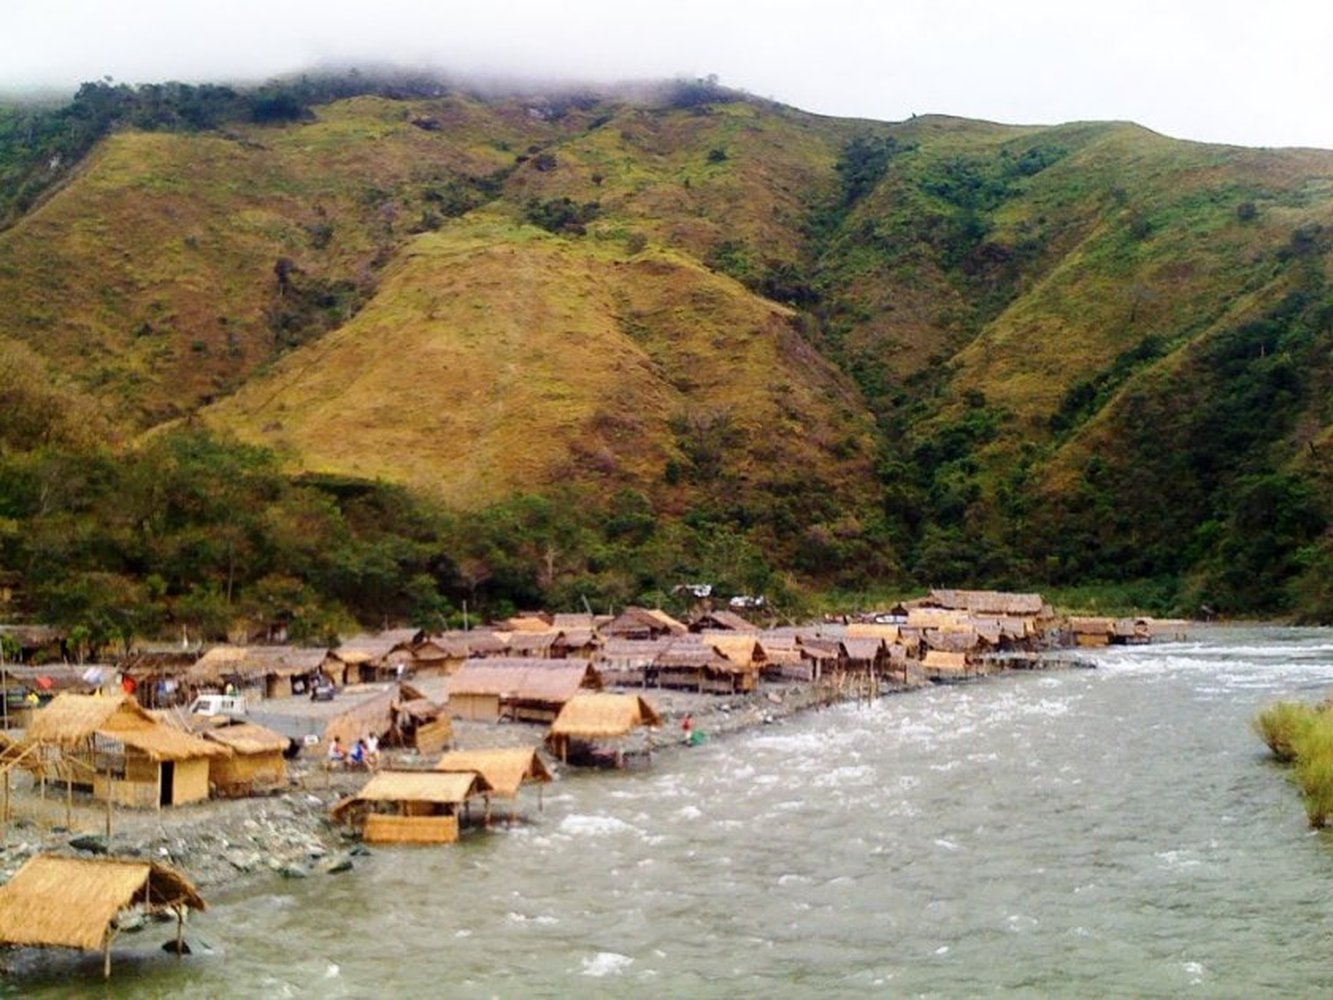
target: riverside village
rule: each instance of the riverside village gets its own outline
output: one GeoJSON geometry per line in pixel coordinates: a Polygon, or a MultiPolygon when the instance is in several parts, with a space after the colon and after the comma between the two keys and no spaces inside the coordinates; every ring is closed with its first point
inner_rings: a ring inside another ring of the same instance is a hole
{"type": "Polygon", "coordinates": [[[254,637],[252,644],[138,648],[112,664],[68,663],[61,633],[38,626],[4,626],[19,659],[0,668],[4,732],[0,760],[0,943],[12,949],[74,949],[99,954],[107,977],[118,945],[168,920],[167,952],[190,954],[188,913],[206,908],[205,895],[251,878],[354,878],[359,857],[374,851],[431,851],[496,830],[547,823],[549,787],[579,769],[671,768],[672,756],[741,730],[780,725],[791,716],[841,702],[867,702],[932,686],[969,684],[1003,672],[1086,667],[1080,649],[1180,638],[1184,622],[1058,616],[1039,594],[935,590],[891,608],[797,625],[767,624],[762,607],[715,607],[704,593],[686,621],[652,608],[630,607],[615,615],[531,612],[474,629],[437,633],[404,629],[352,636],[330,649],[288,646],[279,628],[254,637]]]}

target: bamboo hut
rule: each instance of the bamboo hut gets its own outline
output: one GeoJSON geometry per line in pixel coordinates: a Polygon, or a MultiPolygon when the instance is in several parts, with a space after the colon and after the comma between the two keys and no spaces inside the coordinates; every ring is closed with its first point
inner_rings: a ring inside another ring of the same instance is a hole
{"type": "Polygon", "coordinates": [[[965,653],[936,650],[931,649],[926,652],[922,662],[923,673],[928,679],[945,683],[965,679],[968,674],[968,665],[965,653]]]}
{"type": "Polygon", "coordinates": [[[601,626],[599,631],[602,636],[623,639],[650,640],[677,635],[684,635],[688,630],[687,626],[661,610],[630,606],[615,618],[601,626]]]}
{"type": "Polygon", "coordinates": [[[150,914],[170,912],[177,916],[177,951],[180,955],[185,909],[205,910],[206,904],[190,881],[176,870],[152,861],[104,859],[92,860],[40,855],[31,858],[0,890],[0,944],[16,947],[59,947],[104,952],[104,976],[110,975],[111,947],[117,932],[116,917],[123,911],[135,905],[150,914]]]}
{"type": "Polygon", "coordinates": [[[555,719],[564,704],[581,690],[601,690],[602,682],[599,672],[586,660],[499,659],[469,660],[449,680],[449,709],[452,717],[484,721],[499,721],[503,716],[518,721],[550,722],[555,719]]]}
{"type": "Polygon", "coordinates": [[[90,789],[95,797],[136,808],[159,808],[208,798],[210,761],[231,754],[230,749],[185,733],[154,719],[129,696],[88,696],[63,693],[35,715],[26,733],[25,742],[38,745],[31,769],[42,779],[53,777],[74,786],[90,789]]]}
{"type": "Polygon", "coordinates": [[[1105,646],[1111,643],[1115,628],[1115,621],[1108,617],[1070,617],[1069,626],[1075,644],[1080,647],[1096,647],[1105,646]]]}
{"type": "Polygon", "coordinates": [[[211,759],[209,769],[209,783],[214,794],[223,797],[242,797],[253,794],[276,791],[288,787],[288,776],[286,754],[291,743],[287,737],[254,723],[239,723],[206,730],[201,734],[204,739],[220,744],[231,751],[230,756],[211,759]]]}
{"type": "Polygon", "coordinates": [[[552,781],[553,777],[535,748],[494,748],[466,751],[453,751],[443,754],[434,770],[453,773],[479,773],[491,787],[491,795],[510,799],[510,820],[512,823],[518,793],[522,785],[530,783],[538,784],[539,810],[541,806],[541,785],[552,781]]]}
{"type": "Polygon", "coordinates": [[[568,701],[552,724],[547,736],[547,743],[563,762],[568,760],[571,744],[575,741],[592,744],[621,739],[638,727],[660,727],[663,721],[661,715],[640,696],[628,694],[602,693],[579,694],[568,701]]]}
{"type": "Polygon", "coordinates": [[[379,772],[354,796],[342,800],[333,807],[331,814],[334,821],[361,826],[364,840],[370,843],[455,843],[459,837],[459,810],[469,799],[489,792],[491,788],[486,779],[476,772],[412,771],[383,770],[379,772]]]}

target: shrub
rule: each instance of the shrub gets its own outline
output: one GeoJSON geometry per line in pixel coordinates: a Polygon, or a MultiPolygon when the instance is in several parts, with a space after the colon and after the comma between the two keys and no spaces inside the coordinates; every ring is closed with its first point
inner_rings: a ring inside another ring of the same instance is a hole
{"type": "Polygon", "coordinates": [[[1318,713],[1316,709],[1303,703],[1279,702],[1267,708],[1254,718],[1252,724],[1255,731],[1279,761],[1290,762],[1295,759],[1294,743],[1302,732],[1312,724],[1318,713]]]}
{"type": "Polygon", "coordinates": [[[1312,711],[1310,722],[1295,733],[1293,745],[1296,757],[1295,778],[1301,790],[1310,826],[1314,828],[1323,828],[1333,814],[1333,713],[1325,711],[1312,711]]]}

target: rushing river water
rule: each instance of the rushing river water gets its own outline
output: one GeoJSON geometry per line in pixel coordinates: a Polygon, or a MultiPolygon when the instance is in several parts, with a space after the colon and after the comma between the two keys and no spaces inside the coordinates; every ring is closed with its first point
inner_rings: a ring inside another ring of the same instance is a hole
{"type": "Polygon", "coordinates": [[[1255,711],[1280,697],[1316,701],[1333,688],[1333,631],[1217,628],[1186,642],[1095,653],[1098,669],[1017,675],[835,708],[667,756],[645,771],[575,775],[550,788],[538,822],[443,848],[380,848],[349,874],[269,883],[219,897],[186,935],[201,952],[179,963],[155,950],[166,929],[122,940],[108,988],[100,982],[100,958],[58,957],[51,972],[28,960],[4,988],[29,995],[308,997],[417,996],[954,996],[999,993],[1039,996],[1316,995],[1333,993],[1333,837],[1308,831],[1298,795],[1249,729],[1255,711]]]}

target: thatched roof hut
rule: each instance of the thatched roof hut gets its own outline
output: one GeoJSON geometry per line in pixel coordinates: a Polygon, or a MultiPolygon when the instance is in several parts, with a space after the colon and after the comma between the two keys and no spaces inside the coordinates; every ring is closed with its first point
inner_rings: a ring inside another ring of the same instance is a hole
{"type": "Polygon", "coordinates": [[[459,837],[458,810],[467,800],[490,791],[492,786],[477,772],[411,771],[379,771],[356,795],[342,800],[331,809],[331,816],[335,821],[342,822],[362,820],[364,840],[374,843],[453,843],[459,837]]]}
{"type": "Polygon", "coordinates": [[[524,658],[492,658],[467,661],[448,681],[449,711],[456,717],[479,720],[496,721],[504,714],[525,721],[551,721],[558,713],[561,706],[582,689],[598,690],[603,686],[600,674],[589,662],[581,659],[567,660],[551,660],[524,658]]]}
{"type": "MultiPolygon", "coordinates": [[[[444,754],[435,766],[435,770],[453,773],[477,773],[490,785],[494,795],[515,801],[522,784],[534,783],[538,785],[538,804],[541,809],[541,785],[552,781],[553,777],[535,748],[495,748],[466,751],[452,751],[444,754]]],[[[514,818],[511,804],[510,821],[514,818]]]]}
{"type": "Polygon", "coordinates": [[[689,626],[690,631],[697,632],[708,630],[714,630],[748,632],[758,632],[759,628],[741,616],[733,612],[725,610],[713,610],[702,613],[691,622],[689,626]]]}
{"type": "Polygon", "coordinates": [[[285,788],[288,783],[286,754],[291,742],[286,736],[254,723],[239,723],[208,729],[202,733],[203,738],[222,745],[231,751],[231,756],[211,761],[209,778],[210,784],[217,793],[226,796],[241,796],[285,788]]]}
{"type": "Polygon", "coordinates": [[[57,696],[48,706],[35,713],[26,732],[25,742],[37,745],[32,767],[37,773],[90,788],[95,796],[135,807],[158,808],[164,805],[179,805],[208,798],[209,760],[230,756],[230,749],[206,741],[156,720],[128,696],[89,696],[66,693],[57,696]]]}
{"type": "Polygon", "coordinates": [[[591,742],[617,739],[642,726],[659,727],[664,723],[657,710],[640,696],[628,694],[595,693],[577,695],[567,702],[549,730],[546,741],[566,760],[571,740],[591,742]]]}
{"type": "Polygon", "coordinates": [[[173,910],[178,916],[178,934],[184,909],[205,910],[206,904],[190,881],[177,870],[151,861],[104,859],[93,860],[40,855],[31,858],[0,890],[0,944],[10,946],[59,947],[105,951],[105,972],[109,975],[110,947],[116,932],[113,921],[120,912],[136,904],[151,913],[173,910]]]}
{"type": "Polygon", "coordinates": [[[599,630],[602,636],[646,640],[667,636],[685,634],[688,630],[687,626],[661,610],[631,606],[626,608],[615,618],[601,626],[599,630]]]}
{"type": "Polygon", "coordinates": [[[1036,593],[1015,593],[1009,592],[932,589],[927,598],[922,600],[921,605],[955,610],[977,615],[1040,616],[1044,614],[1046,606],[1042,596],[1036,593]]]}

